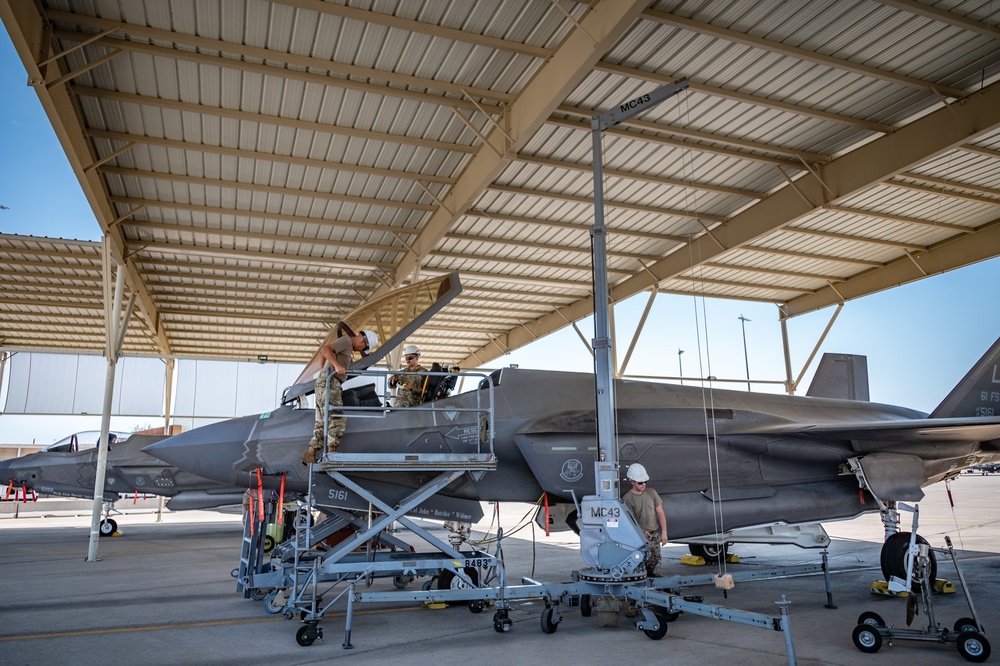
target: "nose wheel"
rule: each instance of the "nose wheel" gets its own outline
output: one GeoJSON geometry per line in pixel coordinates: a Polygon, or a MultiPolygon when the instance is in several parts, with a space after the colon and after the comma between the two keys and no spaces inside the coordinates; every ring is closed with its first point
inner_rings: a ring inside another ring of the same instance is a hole
{"type": "Polygon", "coordinates": [[[108,518],[100,521],[99,530],[100,536],[112,536],[116,532],[118,527],[117,523],[114,519],[108,518]]]}

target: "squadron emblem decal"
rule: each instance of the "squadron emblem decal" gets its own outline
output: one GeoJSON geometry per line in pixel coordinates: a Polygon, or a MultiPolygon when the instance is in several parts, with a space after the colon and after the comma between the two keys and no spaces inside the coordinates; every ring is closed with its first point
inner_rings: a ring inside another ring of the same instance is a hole
{"type": "Polygon", "coordinates": [[[568,459],[562,466],[560,476],[566,482],[574,483],[583,478],[583,465],[578,459],[568,459]]]}

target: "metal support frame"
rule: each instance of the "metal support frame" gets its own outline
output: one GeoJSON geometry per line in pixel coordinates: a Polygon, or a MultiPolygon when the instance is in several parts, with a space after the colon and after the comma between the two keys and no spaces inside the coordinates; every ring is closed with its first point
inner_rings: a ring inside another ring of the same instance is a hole
{"type": "Polygon", "coordinates": [[[113,264],[109,239],[105,236],[102,244],[106,326],[106,347],[105,352],[107,363],[100,436],[95,474],[94,499],[93,499],[87,561],[94,562],[99,560],[98,543],[100,536],[100,524],[104,506],[104,491],[109,443],[110,420],[114,389],[115,369],[134,301],[130,298],[125,318],[121,318],[122,302],[122,295],[124,288],[124,268],[119,265],[115,275],[113,291],[111,285],[111,275],[113,264]]]}

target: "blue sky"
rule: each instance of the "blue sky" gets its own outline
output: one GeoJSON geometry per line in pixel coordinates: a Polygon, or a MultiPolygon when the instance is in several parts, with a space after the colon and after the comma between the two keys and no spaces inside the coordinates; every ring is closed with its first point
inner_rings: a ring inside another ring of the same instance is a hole
{"type": "MultiPolygon", "coordinates": [[[[995,300],[1000,277],[1000,259],[994,259],[847,303],[820,351],[867,354],[872,399],[930,412],[1000,334],[1000,309],[995,300]]],[[[5,31],[0,38],[0,139],[5,159],[0,162],[0,206],[0,232],[99,241],[99,226],[33,90],[27,86],[25,73],[5,31]]],[[[781,380],[785,375],[777,310],[774,305],[659,295],[628,367],[629,374],[678,375],[678,348],[685,374],[744,379],[746,362],[754,379],[781,380]],[[747,360],[744,356],[740,315],[751,319],[746,325],[747,360]]],[[[591,356],[572,328],[566,328],[495,361],[493,367],[515,363],[523,367],[593,371],[591,356]]],[[[100,427],[98,418],[0,416],[0,443],[54,442],[73,431],[100,427]]],[[[833,307],[789,321],[793,375],[797,375],[830,318],[833,307]]],[[[648,297],[640,294],[615,308],[620,352],[623,357],[648,297]]],[[[112,429],[131,430],[135,420],[114,419],[112,429]]],[[[588,339],[594,336],[590,318],[577,324],[588,339]]],[[[778,392],[780,387],[755,384],[752,390],[778,392]]],[[[809,370],[798,392],[804,393],[813,372],[809,370]]],[[[724,384],[724,388],[746,388],[745,384],[724,384]]]]}

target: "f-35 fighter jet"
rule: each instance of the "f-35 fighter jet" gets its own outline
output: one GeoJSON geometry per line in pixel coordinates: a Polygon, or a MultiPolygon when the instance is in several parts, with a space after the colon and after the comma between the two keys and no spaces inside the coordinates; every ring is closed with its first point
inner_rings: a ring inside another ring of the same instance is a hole
{"type": "MultiPolygon", "coordinates": [[[[954,477],[967,467],[1000,460],[1000,339],[932,414],[867,401],[763,394],[635,381],[616,381],[617,442],[621,479],[630,464],[641,463],[650,474],[650,484],[663,498],[670,541],[695,544],[740,542],[744,536],[779,527],[807,526],[881,510],[889,533],[897,528],[896,502],[920,501],[924,486],[954,477]]],[[[421,453],[463,455],[482,451],[492,437],[496,471],[462,475],[423,505],[425,515],[468,520],[479,501],[535,502],[545,494],[550,505],[576,506],[582,496],[593,494],[596,456],[594,375],[510,368],[495,372],[476,389],[417,408],[386,410],[377,418],[350,418],[339,453],[363,455],[408,454],[417,459],[421,453]],[[475,415],[492,394],[494,409],[487,423],[475,415]]],[[[253,487],[260,469],[267,487],[277,488],[283,474],[287,491],[306,493],[310,469],[300,464],[300,455],[312,433],[314,410],[284,407],[270,413],[236,419],[192,430],[151,445],[145,451],[171,464],[227,486],[253,487]]],[[[429,473],[415,467],[378,471],[355,471],[346,475],[366,487],[376,488],[387,501],[396,501],[428,481],[429,473]]],[[[367,507],[365,500],[322,474],[313,474],[320,481],[314,489],[315,502],[354,509],[367,507]]]]}

